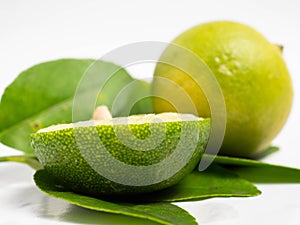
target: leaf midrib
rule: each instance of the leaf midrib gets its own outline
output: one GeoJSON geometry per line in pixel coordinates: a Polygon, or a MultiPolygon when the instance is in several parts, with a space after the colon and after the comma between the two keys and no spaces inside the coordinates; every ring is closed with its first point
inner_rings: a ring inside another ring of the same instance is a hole
{"type": "Polygon", "coordinates": [[[60,106],[65,104],[73,100],[73,97],[68,97],[63,100],[56,103],[49,107],[47,107],[43,109],[37,113],[33,114],[26,118],[22,120],[21,120],[14,124],[6,128],[0,132],[0,140],[1,142],[1,137],[6,133],[13,129],[14,129],[22,124],[23,124],[30,121],[34,120],[34,118],[35,118],[50,110],[50,111],[56,108],[59,108],[60,106]]]}

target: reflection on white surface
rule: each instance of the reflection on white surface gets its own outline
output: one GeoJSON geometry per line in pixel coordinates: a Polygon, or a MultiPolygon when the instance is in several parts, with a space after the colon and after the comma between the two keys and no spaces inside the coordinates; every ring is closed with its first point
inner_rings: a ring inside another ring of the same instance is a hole
{"type": "MultiPolygon", "coordinates": [[[[25,165],[13,163],[1,163],[0,167],[0,208],[1,216],[0,225],[27,224],[38,225],[43,224],[47,225],[62,224],[80,224],[111,225],[153,225],[157,223],[144,220],[132,218],[124,216],[98,212],[74,206],[64,201],[50,197],[40,192],[34,184],[32,178],[34,171],[25,165]]],[[[189,211],[192,215],[196,217],[199,223],[203,225],[241,225],[266,224],[279,225],[283,224],[288,225],[298,225],[300,222],[300,200],[299,196],[300,184],[280,184],[272,185],[258,185],[263,192],[261,196],[249,198],[215,198],[202,201],[177,203],[175,204],[189,211]]]]}
{"type": "Polygon", "coordinates": [[[238,217],[238,211],[233,207],[229,204],[225,203],[215,203],[208,201],[206,201],[198,207],[196,209],[196,215],[201,215],[199,221],[200,219],[200,224],[206,224],[220,222],[227,222],[234,219],[238,217]]]}
{"type": "Polygon", "coordinates": [[[198,218],[199,224],[210,225],[251,225],[255,224],[290,225],[300,225],[300,199],[299,195],[300,191],[300,184],[269,184],[267,185],[257,185],[262,192],[261,196],[246,198],[217,198],[191,203],[192,202],[180,203],[181,206],[189,211],[193,215],[198,218]]]}
{"type": "Polygon", "coordinates": [[[1,199],[0,208],[1,215],[0,222],[1,225],[24,224],[64,224],[80,224],[111,225],[138,225],[142,224],[149,225],[157,224],[156,223],[136,218],[93,211],[75,206],[58,199],[50,197],[40,192],[34,184],[31,178],[34,171],[29,168],[25,165],[20,165],[12,163],[8,165],[1,164],[0,167],[0,201],[1,199]]]}

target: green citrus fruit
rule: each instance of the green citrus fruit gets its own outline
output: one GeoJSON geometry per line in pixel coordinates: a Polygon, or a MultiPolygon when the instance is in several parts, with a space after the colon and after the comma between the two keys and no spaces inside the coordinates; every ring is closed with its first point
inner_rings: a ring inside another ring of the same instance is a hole
{"type": "Polygon", "coordinates": [[[32,145],[37,157],[48,173],[58,181],[76,192],[97,196],[106,195],[115,195],[150,192],[168,187],[175,184],[193,170],[201,158],[209,138],[210,126],[210,119],[201,119],[193,115],[172,113],[138,115],[99,121],[88,121],[71,124],[61,124],[42,129],[36,133],[32,134],[32,145]]]}
{"type": "MultiPolygon", "coordinates": [[[[251,27],[239,23],[226,21],[217,21],[199,25],[188,30],[178,36],[172,43],[184,47],[197,55],[207,64],[219,83],[225,99],[227,117],[225,137],[220,152],[222,154],[245,157],[251,157],[268,147],[274,138],[282,128],[286,121],[290,111],[292,102],[292,87],[289,73],[278,46],[274,46],[263,36],[251,27]]],[[[162,63],[158,63],[155,72],[155,78],[165,78],[171,80],[188,94],[197,108],[198,116],[209,117],[211,113],[206,98],[198,84],[190,76],[179,69],[162,63]]],[[[178,108],[184,108],[185,101],[174,87],[168,86],[154,79],[153,86],[153,96],[161,96],[154,99],[154,112],[174,111],[178,108]],[[170,95],[176,96],[176,104],[166,101],[170,95]]],[[[167,48],[161,57],[160,61],[172,61],[175,65],[186,59],[183,55],[176,54],[176,50],[167,48]]],[[[187,113],[193,110],[187,107],[183,110],[187,113]]]]}

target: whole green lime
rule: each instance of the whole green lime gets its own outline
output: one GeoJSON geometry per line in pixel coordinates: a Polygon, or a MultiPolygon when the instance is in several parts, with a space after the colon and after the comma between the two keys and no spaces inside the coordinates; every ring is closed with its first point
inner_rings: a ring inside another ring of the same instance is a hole
{"type": "MultiPolygon", "coordinates": [[[[216,21],[199,25],[188,30],[178,36],[172,43],[184,47],[199,56],[208,66],[220,84],[225,100],[227,114],[226,131],[220,153],[234,156],[251,157],[267,148],[286,122],[292,105],[292,85],[288,70],[278,47],[272,44],[263,36],[251,27],[239,23],[226,21],[216,21]]],[[[209,117],[211,113],[205,96],[193,78],[178,68],[158,62],[154,73],[155,78],[165,78],[171,80],[188,94],[197,108],[198,116],[209,117]]],[[[158,97],[153,100],[155,112],[176,111],[176,108],[184,108],[185,101],[178,93],[176,89],[168,87],[154,79],[153,86],[153,95],[158,97]],[[170,95],[176,95],[176,104],[166,101],[170,95]]],[[[183,55],[177,54],[175,50],[171,51],[166,49],[161,57],[160,61],[171,61],[175,64],[186,59],[183,55]]],[[[185,113],[193,110],[186,106],[185,113]]]]}

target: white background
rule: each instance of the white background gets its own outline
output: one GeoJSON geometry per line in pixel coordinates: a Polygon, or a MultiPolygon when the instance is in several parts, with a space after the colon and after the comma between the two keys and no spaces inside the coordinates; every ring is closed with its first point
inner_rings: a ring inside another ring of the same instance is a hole
{"type": "MultiPolygon", "coordinates": [[[[291,74],[294,88],[294,103],[290,117],[286,125],[278,137],[274,140],[274,144],[281,147],[281,151],[269,157],[266,161],[289,166],[300,167],[300,151],[298,145],[300,126],[300,65],[299,61],[300,43],[300,2],[296,0],[284,1],[273,0],[229,1],[204,0],[192,1],[164,1],[160,0],[142,1],[64,1],[54,0],[50,1],[32,0],[0,0],[0,95],[21,71],[33,65],[44,61],[61,58],[98,58],[117,47],[137,41],[170,41],[181,32],[197,24],[214,20],[231,20],[245,23],[255,28],[268,38],[271,42],[281,44],[285,47],[283,54],[291,74]]],[[[38,191],[31,180],[34,171],[26,166],[13,163],[1,163],[0,168],[0,224],[89,224],[132,224],[128,218],[99,213],[72,206],[62,201],[48,197],[38,191]]],[[[270,184],[257,186],[264,192],[261,196],[252,198],[218,198],[198,202],[178,203],[197,218],[198,222],[202,224],[220,225],[235,224],[300,224],[300,184],[270,184]]],[[[0,155],[18,154],[18,152],[1,145],[0,155]]],[[[147,224],[143,221],[136,220],[136,224],[147,224]]],[[[140,67],[139,77],[148,76],[147,72],[142,76],[140,67]]]]}

